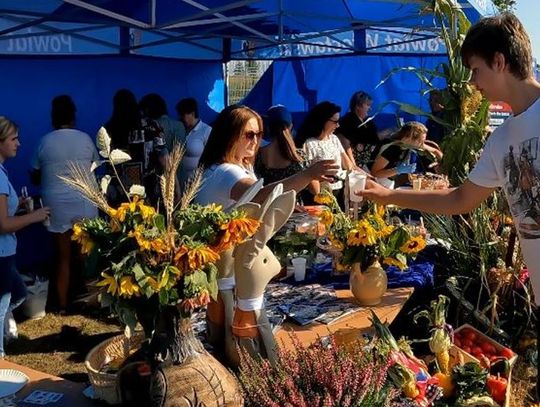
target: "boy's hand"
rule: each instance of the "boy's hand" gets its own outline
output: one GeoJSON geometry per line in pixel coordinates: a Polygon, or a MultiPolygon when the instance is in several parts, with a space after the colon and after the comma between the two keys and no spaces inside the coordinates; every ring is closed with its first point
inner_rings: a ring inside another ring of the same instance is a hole
{"type": "Polygon", "coordinates": [[[384,187],[378,183],[372,180],[368,179],[364,190],[356,191],[354,193],[355,195],[360,196],[373,201],[380,204],[386,205],[392,203],[390,200],[390,197],[393,191],[384,187]]]}

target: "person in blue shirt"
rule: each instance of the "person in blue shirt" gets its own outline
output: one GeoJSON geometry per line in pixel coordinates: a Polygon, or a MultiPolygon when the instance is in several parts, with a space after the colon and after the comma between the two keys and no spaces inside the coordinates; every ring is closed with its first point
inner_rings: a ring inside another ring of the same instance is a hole
{"type": "Polygon", "coordinates": [[[4,331],[4,321],[8,310],[12,310],[24,301],[26,294],[26,287],[16,269],[15,258],[17,242],[15,232],[31,224],[45,221],[51,212],[48,207],[41,208],[21,216],[14,216],[21,202],[8,178],[8,174],[3,164],[8,159],[15,156],[20,145],[17,125],[5,117],[0,116],[0,332],[2,336],[0,343],[0,359],[5,356],[3,335],[4,331]]]}

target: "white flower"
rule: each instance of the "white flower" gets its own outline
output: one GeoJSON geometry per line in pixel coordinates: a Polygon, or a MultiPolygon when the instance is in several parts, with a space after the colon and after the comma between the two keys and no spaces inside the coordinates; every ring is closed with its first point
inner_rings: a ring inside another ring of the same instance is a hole
{"type": "Polygon", "coordinates": [[[118,149],[115,149],[110,152],[109,158],[111,162],[113,165],[120,164],[121,164],[130,160],[131,160],[131,156],[123,151],[118,149]]]}
{"type": "Polygon", "coordinates": [[[104,195],[107,191],[107,190],[112,178],[110,175],[105,175],[101,180],[101,191],[104,195]]]}
{"type": "Polygon", "coordinates": [[[96,139],[96,144],[99,150],[100,155],[104,157],[104,158],[108,158],[111,151],[111,139],[107,131],[104,127],[100,127],[97,134],[96,139]]]}
{"type": "Polygon", "coordinates": [[[145,197],[145,187],[141,185],[135,184],[130,187],[129,194],[130,196],[137,195],[141,197],[145,197]]]}

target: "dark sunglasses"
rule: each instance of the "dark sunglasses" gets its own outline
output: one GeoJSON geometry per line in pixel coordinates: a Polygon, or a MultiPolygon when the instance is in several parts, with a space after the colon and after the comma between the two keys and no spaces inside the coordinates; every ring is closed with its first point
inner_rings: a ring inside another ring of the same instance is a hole
{"type": "Polygon", "coordinates": [[[338,120],[333,119],[329,119],[327,120],[336,124],[340,123],[339,122],[339,118],[338,120]]]}
{"type": "Polygon", "coordinates": [[[254,139],[262,137],[263,133],[263,132],[248,131],[244,133],[244,136],[249,140],[254,140],[254,139]]]}

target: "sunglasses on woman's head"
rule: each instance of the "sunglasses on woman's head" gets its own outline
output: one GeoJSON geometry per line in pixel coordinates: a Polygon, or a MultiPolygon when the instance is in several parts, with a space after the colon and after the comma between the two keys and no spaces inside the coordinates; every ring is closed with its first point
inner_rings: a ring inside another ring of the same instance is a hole
{"type": "Polygon", "coordinates": [[[244,136],[249,140],[254,140],[254,139],[262,137],[263,132],[248,131],[244,133],[244,136]]]}

